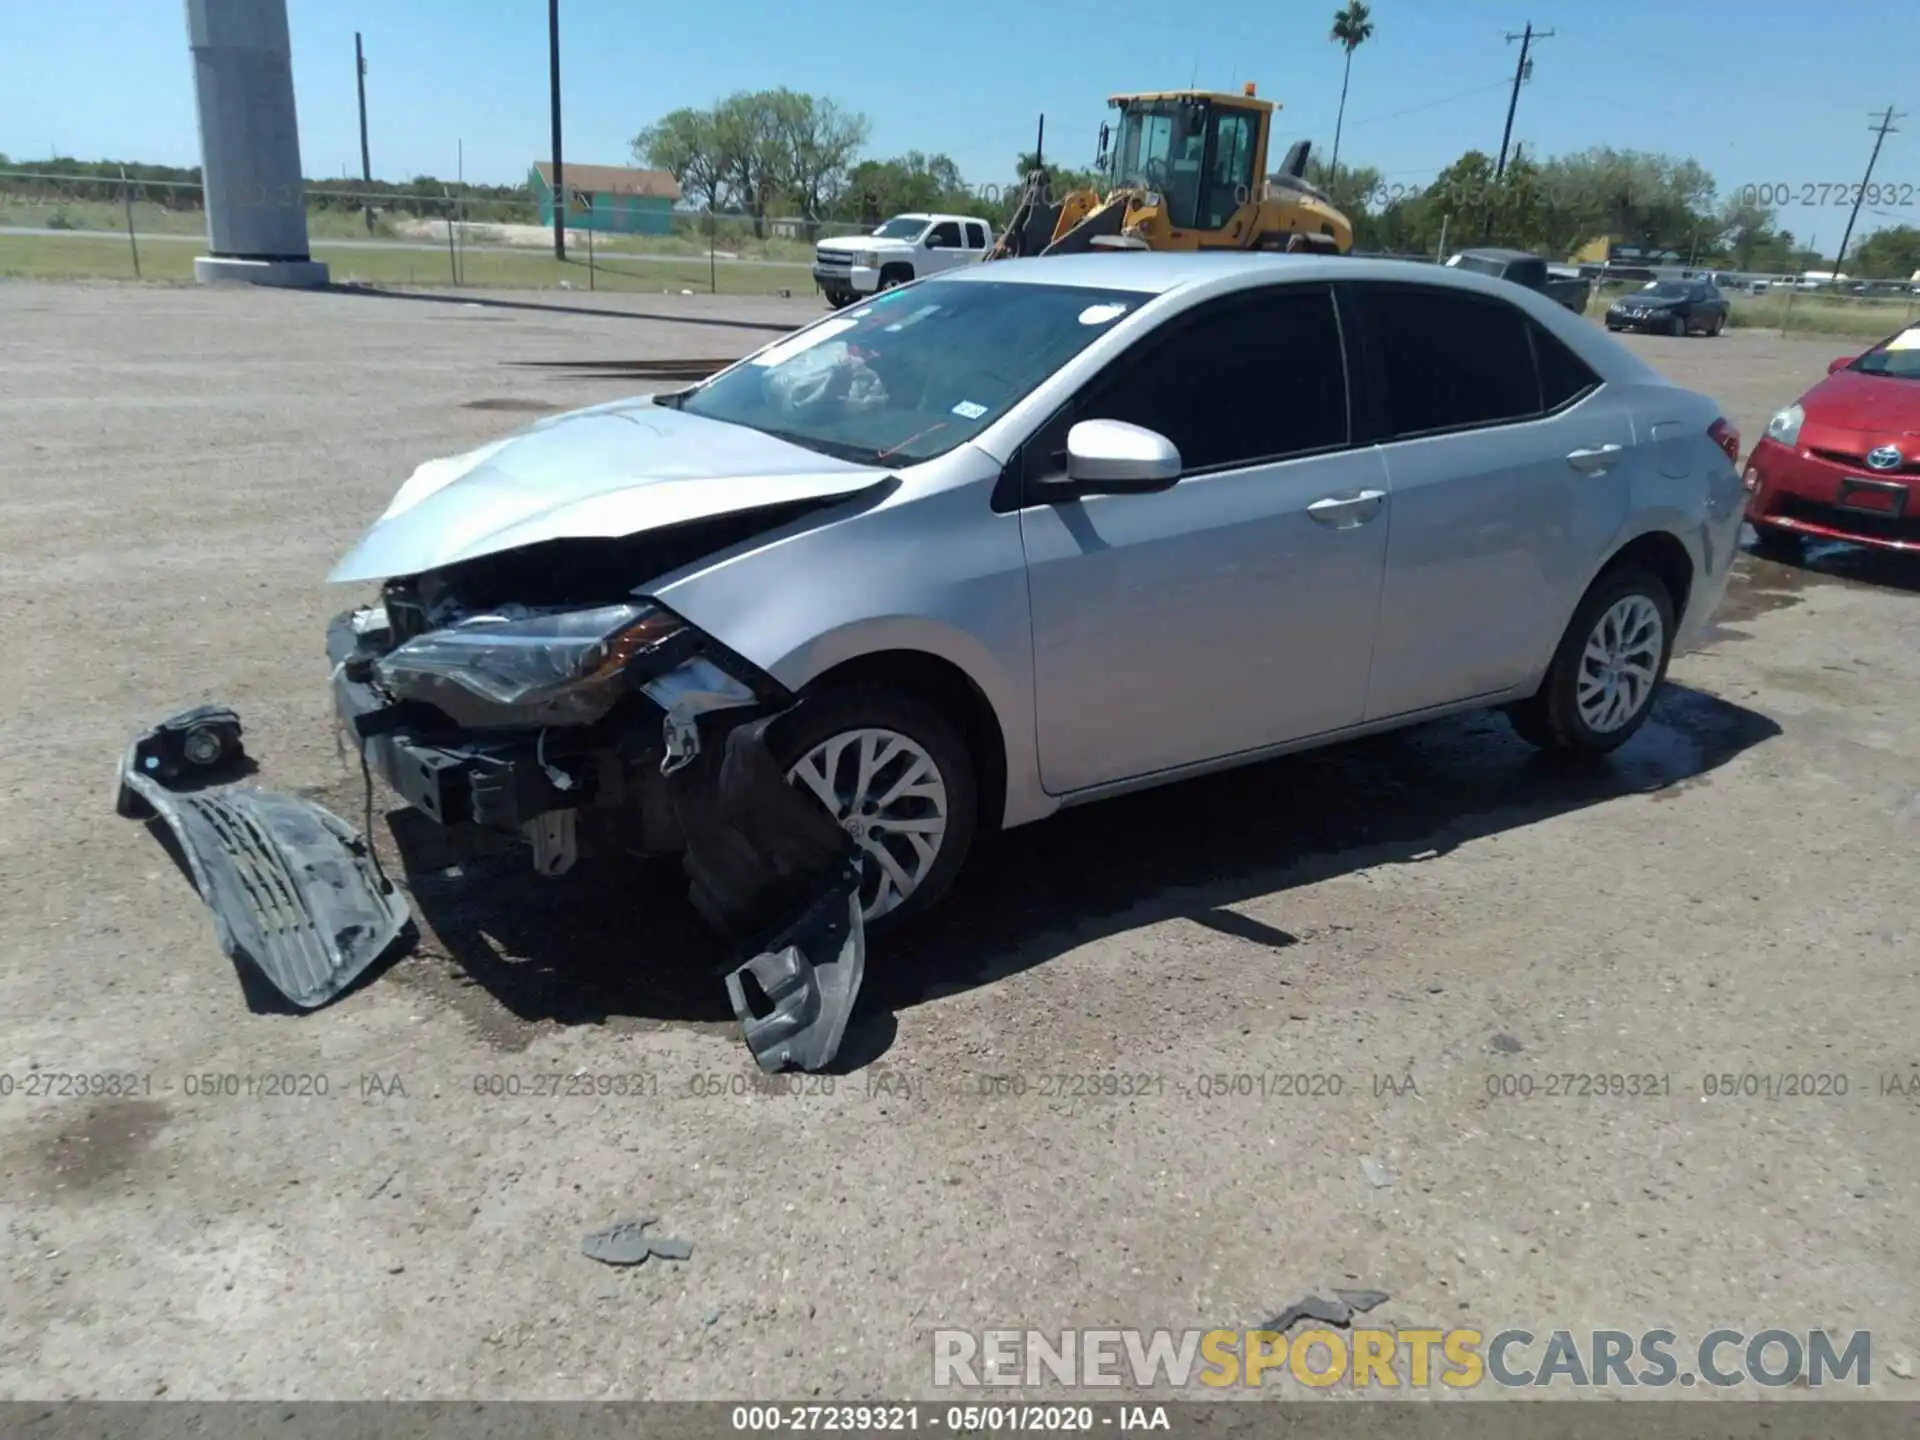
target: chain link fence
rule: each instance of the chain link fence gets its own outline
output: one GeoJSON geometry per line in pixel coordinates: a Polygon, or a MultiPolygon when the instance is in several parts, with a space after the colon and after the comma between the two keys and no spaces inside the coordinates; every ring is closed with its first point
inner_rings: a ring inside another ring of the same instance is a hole
{"type": "MultiPolygon", "coordinates": [[[[564,258],[555,255],[552,230],[531,190],[424,181],[356,188],[350,181],[311,183],[305,188],[313,256],[328,263],[335,282],[383,285],[798,295],[815,293],[810,264],[820,240],[867,234],[872,226],[857,219],[715,213],[678,208],[623,217],[568,207],[564,258]]],[[[205,249],[206,219],[200,182],[118,174],[72,174],[0,168],[0,277],[191,280],[193,257],[205,249]]],[[[1735,325],[1876,339],[1914,321],[1920,301],[1913,283],[1894,280],[1823,280],[1794,275],[1736,272],[1702,266],[1670,273],[1715,277],[1732,300],[1735,325]]],[[[1595,283],[1590,315],[1657,272],[1633,272],[1624,278],[1580,266],[1595,283]]],[[[1433,264],[1441,255],[1355,252],[1433,264]]],[[[982,218],[990,218],[1003,196],[982,204],[982,218]]]]}

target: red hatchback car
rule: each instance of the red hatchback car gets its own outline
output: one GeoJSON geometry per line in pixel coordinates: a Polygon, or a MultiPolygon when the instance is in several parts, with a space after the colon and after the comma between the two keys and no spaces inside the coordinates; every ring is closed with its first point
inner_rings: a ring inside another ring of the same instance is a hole
{"type": "Polygon", "coordinates": [[[1913,325],[1858,356],[1834,360],[1827,378],[1773,417],[1749,457],[1743,478],[1749,494],[1746,513],[1765,551],[1790,557],[1808,537],[1830,538],[1891,550],[1920,552],[1920,325],[1913,325]]]}

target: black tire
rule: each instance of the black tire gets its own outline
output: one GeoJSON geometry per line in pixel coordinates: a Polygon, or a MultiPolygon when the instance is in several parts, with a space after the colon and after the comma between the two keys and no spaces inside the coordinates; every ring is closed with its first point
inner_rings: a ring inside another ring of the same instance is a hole
{"type": "Polygon", "coordinates": [[[1760,523],[1750,522],[1753,526],[1755,537],[1754,551],[1763,557],[1783,563],[1796,563],[1804,558],[1805,541],[1803,536],[1796,532],[1760,523]]]}
{"type": "Polygon", "coordinates": [[[1674,640],[1675,619],[1672,599],[1666,586],[1654,572],[1631,563],[1607,569],[1592,585],[1574,615],[1535,694],[1506,711],[1516,734],[1538,748],[1582,758],[1598,758],[1611,753],[1632,738],[1652,711],[1660,686],[1664,683],[1674,640]],[[1580,712],[1578,694],[1586,646],[1601,618],[1620,601],[1639,595],[1651,601],[1659,616],[1661,635],[1654,681],[1636,712],[1614,730],[1595,731],[1580,712]]]}
{"type": "Polygon", "coordinates": [[[882,271],[879,283],[879,291],[885,291],[910,282],[915,278],[911,267],[903,265],[885,267],[882,271]]]}
{"type": "MultiPolygon", "coordinates": [[[[977,781],[971,755],[958,729],[930,704],[909,693],[884,685],[855,684],[831,687],[805,696],[768,734],[770,746],[783,771],[788,771],[817,747],[839,734],[870,727],[890,730],[918,745],[939,772],[946,796],[946,830],[928,870],[904,901],[865,924],[867,935],[878,937],[910,924],[935,906],[948,890],[964,862],[976,832],[978,800],[977,781]]],[[[869,876],[874,876],[878,861],[868,860],[869,876]]]]}
{"type": "Polygon", "coordinates": [[[1689,332],[1689,324],[1686,318],[1676,314],[1671,320],[1668,327],[1668,334],[1677,337],[1685,337],[1689,332]]]}
{"type": "Polygon", "coordinates": [[[844,308],[856,298],[851,292],[829,292],[826,297],[830,308],[836,310],[844,308]]]}
{"type": "Polygon", "coordinates": [[[1717,338],[1723,335],[1727,321],[1727,314],[1723,311],[1716,316],[1709,334],[1713,337],[1717,338]]]}

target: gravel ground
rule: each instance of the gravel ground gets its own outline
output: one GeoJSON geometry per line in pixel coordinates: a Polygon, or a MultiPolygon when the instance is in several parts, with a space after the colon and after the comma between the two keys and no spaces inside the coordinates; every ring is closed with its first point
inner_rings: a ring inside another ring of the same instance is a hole
{"type": "MultiPolygon", "coordinates": [[[[265,782],[361,815],[361,786],[330,738],[321,630],[346,600],[322,576],[417,461],[484,441],[529,413],[610,399],[632,384],[515,367],[513,361],[737,355],[819,310],[814,300],[411,298],[0,285],[0,607],[11,701],[0,719],[0,1218],[0,1398],[781,1398],[930,1395],[933,1327],[1250,1326],[1310,1289],[1377,1287],[1393,1297],[1369,1318],[1395,1326],[1674,1329],[1686,1346],[1715,1327],[1873,1330],[1873,1393],[1911,1399],[1920,1334],[1920,1102],[1882,1094],[1886,1076],[1920,1080],[1912,884],[1920,815],[1920,572],[1834,548],[1797,570],[1745,560],[1711,645],[1680,660],[1654,723],[1602,774],[1568,779],[1489,719],[1465,719],[1074,812],[987,845],[932,931],[875,956],[849,1074],[760,1089],[714,982],[690,978],[707,947],[668,877],[597,868],[546,884],[508,863],[452,878],[405,824],[374,831],[414,878],[423,944],[335,1007],[304,1017],[251,1013],[188,884],[145,828],[113,816],[108,780],[130,734],[178,706],[216,698],[240,709],[265,782]],[[582,1233],[638,1211],[694,1245],[690,1261],[610,1271],[578,1253],[582,1233]],[[1706,1098],[1706,1075],[1844,1075],[1845,1096],[1706,1098]],[[1545,1077],[1566,1071],[1665,1075],[1670,1093],[1639,1099],[1548,1098],[1545,1077]],[[301,1095],[220,1094],[212,1076],[293,1076],[301,1095]],[[124,1094],[76,1098],[56,1076],[109,1074],[124,1094]],[[1239,1094],[1290,1075],[1317,1076],[1306,1096],[1239,1094]],[[529,1094],[542,1076],[627,1092],[529,1094]]],[[[1718,395],[1749,439],[1841,346],[1741,335],[1630,341],[1679,380],[1718,395]]]]}

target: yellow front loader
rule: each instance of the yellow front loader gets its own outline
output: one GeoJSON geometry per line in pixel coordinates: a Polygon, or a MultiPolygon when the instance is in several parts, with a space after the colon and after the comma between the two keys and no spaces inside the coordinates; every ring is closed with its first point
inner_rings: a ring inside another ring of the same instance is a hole
{"type": "Polygon", "coordinates": [[[1012,219],[985,259],[1075,253],[1098,249],[1173,251],[1238,250],[1303,250],[1342,254],[1352,248],[1352,224],[1324,193],[1304,179],[1309,143],[1296,142],[1275,174],[1266,173],[1274,102],[1258,98],[1252,83],[1238,96],[1191,90],[1116,95],[1108,103],[1120,112],[1118,128],[1102,125],[1096,169],[1105,192],[1083,188],[1058,197],[1048,194],[1045,169],[1034,170],[1012,219]]]}

